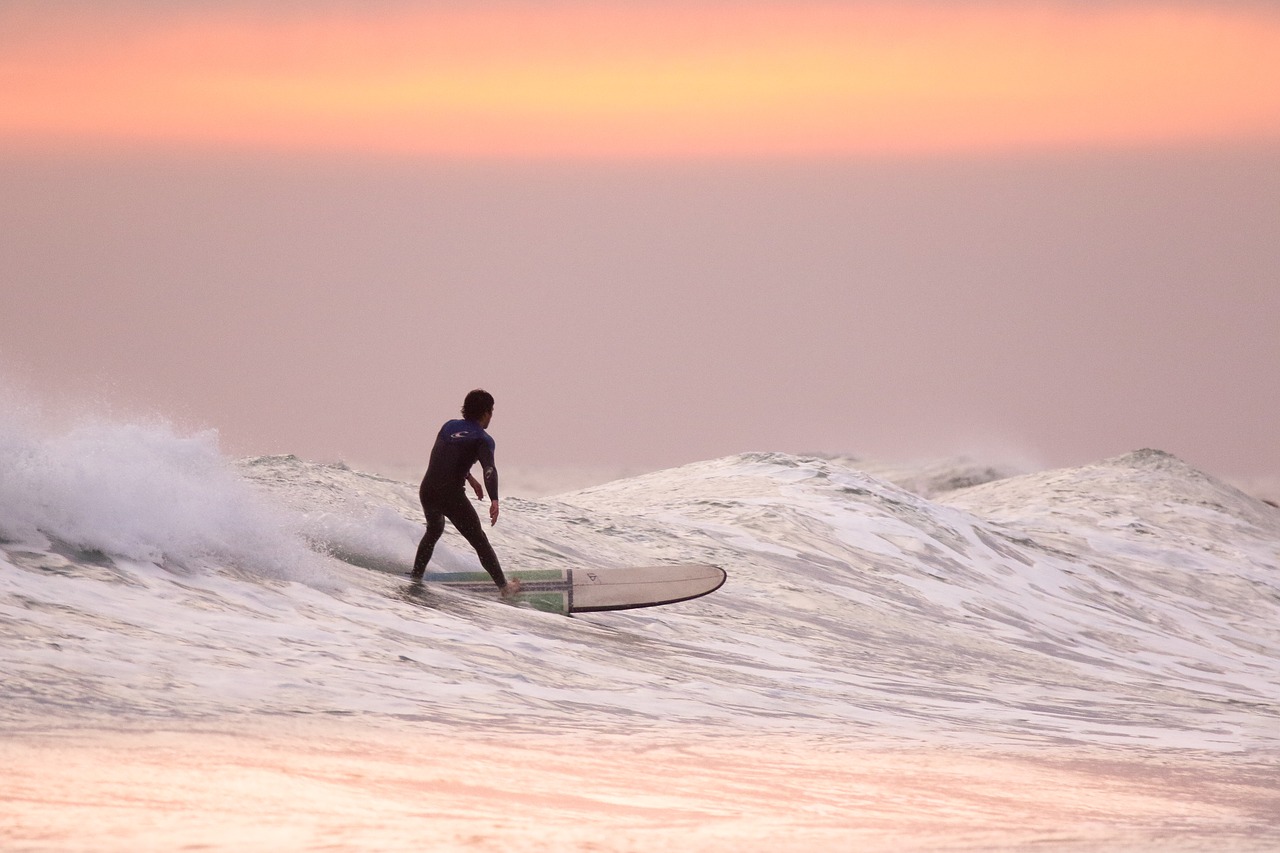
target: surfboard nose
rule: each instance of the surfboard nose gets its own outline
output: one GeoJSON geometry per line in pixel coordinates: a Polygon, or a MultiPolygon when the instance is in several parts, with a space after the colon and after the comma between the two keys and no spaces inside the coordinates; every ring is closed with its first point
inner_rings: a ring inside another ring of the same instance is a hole
{"type": "Polygon", "coordinates": [[[622,568],[573,570],[573,595],[570,612],[593,612],[639,608],[672,604],[697,598],[715,591],[725,583],[728,574],[721,567],[705,564],[676,564],[622,568]]]}

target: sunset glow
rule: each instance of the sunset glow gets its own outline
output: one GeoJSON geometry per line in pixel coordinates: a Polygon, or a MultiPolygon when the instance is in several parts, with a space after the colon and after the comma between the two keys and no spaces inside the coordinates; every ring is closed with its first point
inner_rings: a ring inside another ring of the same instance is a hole
{"type": "Polygon", "coordinates": [[[212,11],[152,21],[41,21],[0,11],[0,29],[10,30],[0,61],[0,138],[15,142],[187,144],[294,150],[345,150],[457,157],[558,157],[841,156],[1280,139],[1280,13],[1153,7],[1105,9],[977,6],[804,6],[596,8],[566,5],[336,14],[299,18],[212,11]]]}

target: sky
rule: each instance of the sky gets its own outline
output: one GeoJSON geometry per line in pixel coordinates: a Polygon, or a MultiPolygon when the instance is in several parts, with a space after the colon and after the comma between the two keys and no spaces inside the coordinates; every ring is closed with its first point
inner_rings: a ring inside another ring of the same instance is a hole
{"type": "Polygon", "coordinates": [[[893,460],[965,454],[1052,466],[1082,464],[1143,447],[1159,447],[1221,476],[1280,475],[1280,8],[1248,2],[577,2],[9,2],[0,11],[0,378],[53,403],[161,416],[189,429],[216,428],[229,454],[281,453],[366,464],[423,464],[436,430],[474,386],[494,392],[499,464],[654,468],[750,450],[839,453],[893,460]]]}

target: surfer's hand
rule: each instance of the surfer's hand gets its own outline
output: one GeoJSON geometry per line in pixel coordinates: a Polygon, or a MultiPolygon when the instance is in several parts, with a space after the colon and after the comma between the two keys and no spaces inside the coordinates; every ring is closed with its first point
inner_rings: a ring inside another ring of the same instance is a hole
{"type": "Polygon", "coordinates": [[[474,490],[477,500],[482,500],[484,497],[484,493],[481,484],[477,479],[470,475],[468,475],[468,481],[474,490]]]}
{"type": "Polygon", "coordinates": [[[489,512],[489,516],[491,520],[491,526],[496,525],[499,515],[499,501],[495,499],[491,503],[489,512]]]}

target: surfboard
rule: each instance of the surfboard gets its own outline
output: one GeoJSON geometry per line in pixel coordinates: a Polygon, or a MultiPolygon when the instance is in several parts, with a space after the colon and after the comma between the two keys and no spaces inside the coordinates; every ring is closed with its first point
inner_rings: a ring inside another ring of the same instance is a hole
{"type": "MultiPolygon", "coordinates": [[[[719,589],[726,582],[726,572],[719,567],[705,564],[675,564],[623,568],[514,570],[505,572],[508,576],[518,578],[522,585],[521,593],[511,599],[513,603],[523,603],[540,610],[564,614],[623,610],[672,604],[701,597],[719,589]]],[[[423,579],[425,583],[440,584],[451,589],[493,595],[497,590],[486,572],[427,573],[423,579]]]]}

